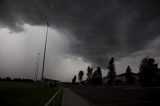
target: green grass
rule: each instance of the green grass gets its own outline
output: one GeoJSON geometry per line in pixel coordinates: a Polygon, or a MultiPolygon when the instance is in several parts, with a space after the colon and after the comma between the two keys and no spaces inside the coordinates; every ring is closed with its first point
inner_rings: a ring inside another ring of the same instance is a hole
{"type": "Polygon", "coordinates": [[[51,88],[45,87],[41,88],[39,85],[35,85],[34,83],[15,82],[4,82],[0,81],[0,101],[1,101],[0,105],[5,106],[44,106],[44,105],[54,94],[57,90],[59,88],[51,88]]]}

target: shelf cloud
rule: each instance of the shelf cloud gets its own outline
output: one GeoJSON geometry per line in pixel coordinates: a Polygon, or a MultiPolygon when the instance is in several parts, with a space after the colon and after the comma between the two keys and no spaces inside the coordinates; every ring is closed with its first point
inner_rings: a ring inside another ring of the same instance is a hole
{"type": "Polygon", "coordinates": [[[127,57],[134,53],[148,49],[148,45],[152,43],[152,47],[160,44],[156,39],[160,36],[160,0],[135,0],[131,1],[125,0],[83,0],[85,1],[79,0],[0,0],[0,27],[6,27],[15,32],[20,32],[24,30],[23,27],[25,23],[32,25],[39,26],[45,26],[47,21],[50,25],[50,28],[55,28],[65,32],[66,31],[70,32],[72,36],[65,35],[70,38],[70,50],[66,52],[66,54],[83,58],[87,62],[91,63],[93,65],[97,66],[97,65],[101,66],[106,67],[109,58],[112,56],[119,58],[127,57]],[[153,45],[154,41],[158,42],[153,45]]]}

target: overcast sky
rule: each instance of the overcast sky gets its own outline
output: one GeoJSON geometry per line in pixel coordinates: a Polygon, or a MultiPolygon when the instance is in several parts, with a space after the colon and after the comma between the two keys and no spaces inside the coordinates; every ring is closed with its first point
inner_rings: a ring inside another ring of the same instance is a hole
{"type": "Polygon", "coordinates": [[[77,75],[79,70],[84,70],[85,74],[89,65],[95,67],[99,66],[103,67],[103,76],[106,76],[108,72],[106,68],[109,60],[112,56],[116,58],[116,69],[118,74],[125,72],[126,68],[129,64],[134,72],[138,72],[138,68],[142,58],[146,56],[155,57],[156,62],[160,64],[160,0],[86,0],[0,0],[0,76],[3,77],[9,76],[13,78],[15,77],[34,78],[37,58],[40,52],[39,79],[41,75],[44,45],[46,30],[46,21],[50,24],[49,28],[47,48],[45,72],[44,73],[44,77],[65,81],[71,81],[74,75],[77,75]]]}

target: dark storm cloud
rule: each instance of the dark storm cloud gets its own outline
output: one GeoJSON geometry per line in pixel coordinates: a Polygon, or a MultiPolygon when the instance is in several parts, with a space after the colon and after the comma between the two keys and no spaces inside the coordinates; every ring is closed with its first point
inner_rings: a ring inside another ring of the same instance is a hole
{"type": "Polygon", "coordinates": [[[84,60],[88,61],[96,65],[101,65],[105,66],[107,61],[110,56],[122,57],[146,48],[146,45],[152,41],[159,36],[160,30],[160,4],[159,0],[113,0],[60,0],[0,0],[0,21],[1,27],[8,27],[15,31],[19,31],[23,30],[23,24],[26,23],[33,25],[44,25],[47,20],[51,25],[51,27],[56,27],[59,29],[66,29],[70,31],[73,35],[76,40],[72,42],[70,54],[76,56],[80,56],[84,58],[84,60]]]}

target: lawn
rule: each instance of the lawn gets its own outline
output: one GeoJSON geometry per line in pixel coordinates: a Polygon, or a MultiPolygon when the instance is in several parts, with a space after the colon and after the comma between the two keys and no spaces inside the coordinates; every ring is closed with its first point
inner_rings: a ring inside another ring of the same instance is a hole
{"type": "Polygon", "coordinates": [[[35,85],[35,83],[16,82],[6,82],[6,81],[4,82],[0,81],[0,100],[1,104],[0,105],[5,106],[44,106],[44,105],[54,94],[58,89],[58,87],[52,88],[54,87],[50,88],[46,87],[41,88],[39,85],[35,85]]]}

